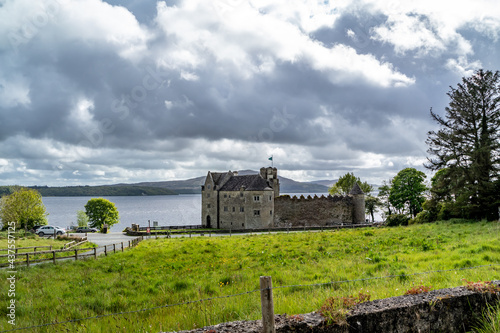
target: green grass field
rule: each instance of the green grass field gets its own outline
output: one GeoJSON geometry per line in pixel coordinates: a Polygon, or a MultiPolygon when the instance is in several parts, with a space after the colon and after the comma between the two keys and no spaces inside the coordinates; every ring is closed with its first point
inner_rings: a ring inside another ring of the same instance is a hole
{"type": "MultiPolygon", "coordinates": [[[[45,246],[52,246],[52,250],[58,250],[63,249],[64,245],[72,241],[66,237],[59,237],[55,239],[49,239],[30,233],[25,233],[22,231],[15,234],[15,247],[18,248],[18,253],[34,252],[34,248],[28,249],[22,249],[26,247],[39,247],[36,251],[48,251],[51,249],[45,246]]],[[[12,243],[9,243],[8,232],[0,232],[0,249],[8,249],[12,243]]],[[[45,259],[52,258],[52,253],[47,254],[39,254],[30,256],[30,260],[45,259]]],[[[97,247],[92,243],[87,242],[71,249],[80,249],[97,247]]],[[[63,257],[71,255],[73,253],[61,252],[56,252],[56,257],[63,257]]],[[[0,265],[8,265],[8,257],[0,257],[0,265]]],[[[16,256],[16,263],[25,262],[25,256],[16,256]]],[[[6,255],[10,253],[7,251],[0,251],[0,255],[6,255]]],[[[77,234],[76,236],[82,236],[77,234]]]]}
{"type": "MultiPolygon", "coordinates": [[[[29,268],[20,268],[16,274],[16,327],[6,323],[7,306],[0,306],[0,330],[31,326],[130,311],[242,293],[259,289],[259,275],[272,275],[273,286],[307,285],[339,281],[365,279],[370,280],[304,287],[299,286],[274,289],[275,313],[290,315],[317,311],[329,296],[346,296],[363,292],[371,294],[371,300],[401,295],[413,286],[422,285],[431,286],[435,289],[464,285],[463,279],[470,281],[500,280],[500,224],[483,222],[471,223],[443,223],[384,228],[264,235],[235,235],[231,237],[152,239],[141,242],[136,248],[95,260],[40,265],[29,268]],[[449,269],[453,271],[414,275],[414,273],[449,269]],[[480,265],[493,265],[474,269],[463,269],[480,265]],[[391,278],[368,279],[390,275],[397,275],[391,278]]],[[[133,313],[86,320],[33,329],[29,332],[153,332],[186,329],[235,320],[252,320],[260,318],[260,293],[254,292],[243,295],[133,313]]],[[[0,283],[0,305],[9,303],[7,283],[0,283]]],[[[6,280],[9,274],[0,270],[0,280],[6,280]]]]}

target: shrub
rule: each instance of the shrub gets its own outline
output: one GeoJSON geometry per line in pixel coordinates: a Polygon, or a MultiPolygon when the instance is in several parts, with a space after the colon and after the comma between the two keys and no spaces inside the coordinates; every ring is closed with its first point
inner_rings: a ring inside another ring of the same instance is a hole
{"type": "Polygon", "coordinates": [[[409,217],[403,214],[392,214],[387,217],[386,222],[387,226],[401,226],[399,225],[407,226],[410,219],[409,217]]]}
{"type": "Polygon", "coordinates": [[[360,292],[357,296],[339,297],[331,297],[327,299],[319,311],[322,316],[326,318],[328,325],[336,324],[341,325],[346,324],[346,318],[349,311],[352,308],[356,305],[370,300],[371,295],[360,292]]]}
{"type": "MultiPolygon", "coordinates": [[[[429,211],[424,210],[424,211],[419,212],[413,221],[417,224],[425,223],[433,221],[431,214],[429,211]]],[[[413,223],[409,223],[412,224],[414,224],[413,223]]]]}
{"type": "Polygon", "coordinates": [[[414,295],[428,292],[432,290],[432,286],[426,286],[423,285],[419,286],[415,286],[407,290],[404,294],[405,295],[414,295]]]}

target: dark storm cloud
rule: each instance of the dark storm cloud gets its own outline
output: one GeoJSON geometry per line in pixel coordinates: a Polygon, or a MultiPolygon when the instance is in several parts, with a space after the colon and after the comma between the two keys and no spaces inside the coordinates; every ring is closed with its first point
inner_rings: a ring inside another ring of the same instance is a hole
{"type": "MultiPolygon", "coordinates": [[[[498,68],[500,62],[494,55],[498,47],[498,29],[495,24],[477,25],[473,18],[460,24],[449,18],[439,23],[454,33],[441,33],[435,14],[428,10],[400,8],[357,2],[338,10],[327,9],[330,4],[283,7],[278,3],[261,10],[242,1],[221,4],[173,2],[110,1],[86,0],[87,10],[78,2],[60,1],[44,24],[33,25],[35,29],[15,46],[8,40],[0,40],[0,101],[0,174],[4,183],[12,183],[17,177],[31,183],[46,177],[58,182],[141,180],[159,180],[167,177],[188,178],[216,168],[258,168],[273,153],[280,162],[279,169],[295,172],[310,170],[311,177],[320,177],[317,172],[354,170],[365,176],[380,179],[406,165],[417,166],[424,159],[426,132],[435,126],[429,118],[429,107],[441,113],[448,101],[446,92],[465,75],[481,65],[498,68]],[[310,10],[324,23],[316,24],[310,10]]],[[[15,22],[31,22],[30,16],[22,17],[14,8],[29,8],[28,1],[8,2],[0,11],[7,35],[20,31],[15,22]]]]}

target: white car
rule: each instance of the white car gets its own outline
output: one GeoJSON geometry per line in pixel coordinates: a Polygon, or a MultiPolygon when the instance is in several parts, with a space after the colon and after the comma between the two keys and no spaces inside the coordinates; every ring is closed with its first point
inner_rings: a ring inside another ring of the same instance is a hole
{"type": "Polygon", "coordinates": [[[39,228],[38,229],[36,232],[38,235],[42,237],[46,235],[54,235],[54,233],[57,235],[61,235],[66,234],[66,232],[64,228],[62,228],[55,226],[46,225],[39,228]]]}

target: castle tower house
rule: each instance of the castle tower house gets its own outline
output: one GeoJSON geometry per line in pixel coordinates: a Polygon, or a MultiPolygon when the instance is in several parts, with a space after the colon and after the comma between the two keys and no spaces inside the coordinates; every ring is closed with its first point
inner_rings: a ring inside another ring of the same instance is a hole
{"type": "Polygon", "coordinates": [[[365,195],[364,193],[357,182],[356,182],[352,188],[349,194],[353,199],[354,208],[353,211],[353,223],[356,224],[365,223],[365,195]]]}

